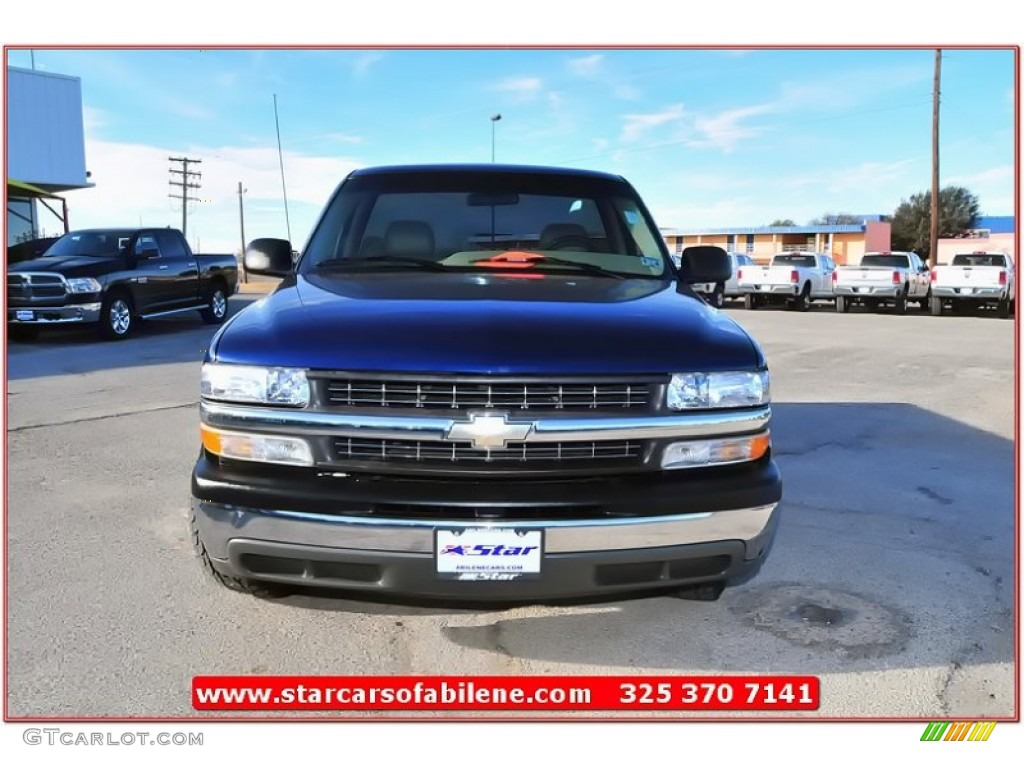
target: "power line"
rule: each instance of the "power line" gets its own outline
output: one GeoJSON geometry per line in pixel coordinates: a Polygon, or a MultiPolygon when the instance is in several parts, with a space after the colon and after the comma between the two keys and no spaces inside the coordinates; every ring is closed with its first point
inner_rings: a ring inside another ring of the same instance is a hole
{"type": "Polygon", "coordinates": [[[202,185],[193,179],[201,179],[201,172],[189,171],[189,165],[201,164],[202,160],[183,157],[169,157],[168,160],[172,163],[177,163],[181,165],[181,169],[171,168],[168,172],[173,176],[169,182],[170,186],[180,187],[180,192],[170,192],[167,197],[181,200],[182,206],[182,233],[187,239],[187,205],[189,201],[198,202],[198,198],[189,195],[189,190],[198,190],[202,185]],[[180,181],[173,181],[175,176],[180,176],[180,181]]]}

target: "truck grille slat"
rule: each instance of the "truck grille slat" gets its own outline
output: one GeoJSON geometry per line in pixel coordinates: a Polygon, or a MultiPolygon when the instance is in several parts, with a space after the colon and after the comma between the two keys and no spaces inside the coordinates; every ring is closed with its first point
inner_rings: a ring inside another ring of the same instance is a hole
{"type": "Polygon", "coordinates": [[[646,382],[580,383],[558,382],[490,383],[463,381],[445,382],[390,380],[328,379],[324,382],[322,398],[326,407],[401,408],[457,411],[488,408],[513,411],[534,410],[559,410],[589,412],[605,410],[643,410],[649,408],[652,385],[646,382]]]}
{"type": "Polygon", "coordinates": [[[9,301],[13,299],[21,300],[65,298],[66,294],[64,279],[59,275],[53,275],[33,273],[12,273],[7,275],[7,295],[9,301]]]}
{"type": "Polygon", "coordinates": [[[466,443],[455,443],[357,438],[347,437],[333,440],[333,459],[337,461],[376,462],[445,465],[456,463],[483,464],[506,463],[517,464],[547,462],[555,467],[566,462],[598,462],[602,461],[637,462],[643,455],[643,443],[639,441],[615,441],[548,443],[524,443],[503,448],[477,449],[466,443]]]}

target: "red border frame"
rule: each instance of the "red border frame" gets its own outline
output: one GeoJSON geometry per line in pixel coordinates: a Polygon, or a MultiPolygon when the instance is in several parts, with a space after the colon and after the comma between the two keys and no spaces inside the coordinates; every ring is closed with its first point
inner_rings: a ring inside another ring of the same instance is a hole
{"type": "MultiPolygon", "coordinates": [[[[662,50],[685,51],[742,50],[879,50],[1012,50],[1014,54],[1015,199],[1014,203],[1016,259],[1020,260],[1020,118],[1021,114],[1020,79],[1021,47],[1015,44],[885,45],[852,44],[830,45],[735,45],[611,44],[594,43],[590,44],[549,45],[512,44],[508,45],[377,44],[371,45],[279,44],[271,45],[212,44],[110,45],[4,45],[4,93],[7,93],[7,57],[9,52],[28,50],[198,50],[205,47],[218,50],[328,50],[332,51],[481,50],[662,50]]],[[[691,722],[815,723],[856,722],[925,722],[952,719],[941,712],[932,716],[879,718],[859,717],[684,717],[520,717],[375,717],[240,717],[222,716],[162,717],[158,716],[12,717],[8,710],[8,549],[7,469],[8,465],[7,410],[4,406],[2,422],[4,432],[3,493],[3,635],[5,652],[3,662],[3,720],[10,723],[133,723],[137,722],[200,723],[242,722],[251,723],[342,722],[346,723],[389,722],[525,722],[624,722],[684,723],[691,722]]],[[[1014,312],[1014,519],[1015,544],[1014,567],[1014,715],[1005,717],[979,716],[975,718],[998,722],[1020,722],[1020,483],[1020,382],[1019,377],[1020,313],[1014,312]]],[[[7,146],[5,141],[2,164],[5,178],[7,171],[7,146]]],[[[6,322],[2,348],[6,367],[7,353],[6,322]]],[[[7,103],[5,98],[1,117],[7,125],[7,103]]]]}

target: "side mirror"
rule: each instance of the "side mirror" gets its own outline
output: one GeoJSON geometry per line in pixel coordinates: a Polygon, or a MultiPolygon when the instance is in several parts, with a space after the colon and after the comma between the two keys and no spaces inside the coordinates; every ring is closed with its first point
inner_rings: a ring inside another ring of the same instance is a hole
{"type": "Polygon", "coordinates": [[[293,253],[291,243],[286,240],[271,238],[262,238],[251,241],[246,249],[243,258],[244,266],[247,273],[257,274],[275,277],[285,277],[293,271],[293,253]]]}
{"type": "Polygon", "coordinates": [[[156,247],[152,247],[142,249],[138,252],[137,257],[139,260],[143,260],[150,259],[158,257],[158,251],[156,247]]]}
{"type": "Polygon", "coordinates": [[[732,275],[732,266],[727,252],[722,248],[715,246],[692,246],[684,249],[680,262],[680,282],[684,284],[705,283],[725,283],[732,275]]]}

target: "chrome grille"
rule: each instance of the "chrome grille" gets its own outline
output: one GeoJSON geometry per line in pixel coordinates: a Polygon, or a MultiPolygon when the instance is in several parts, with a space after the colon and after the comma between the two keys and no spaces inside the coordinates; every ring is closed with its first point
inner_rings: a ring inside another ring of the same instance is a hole
{"type": "Polygon", "coordinates": [[[21,299],[28,298],[29,295],[26,281],[21,275],[8,275],[7,280],[7,291],[8,299],[21,299]]]}
{"type": "Polygon", "coordinates": [[[453,381],[381,380],[376,379],[332,378],[325,381],[323,399],[327,406],[401,408],[436,410],[497,409],[509,411],[526,410],[605,411],[641,410],[648,408],[652,384],[645,381],[625,381],[592,383],[548,381],[528,382],[497,382],[462,380],[453,381]]]}
{"type": "Polygon", "coordinates": [[[523,443],[502,448],[478,449],[467,443],[353,438],[346,437],[333,439],[334,459],[344,462],[403,462],[420,465],[450,465],[460,463],[479,465],[509,464],[514,465],[549,463],[556,467],[568,462],[612,462],[617,464],[639,462],[643,453],[643,442],[637,441],[565,442],[555,443],[523,443]]]}
{"type": "Polygon", "coordinates": [[[7,289],[8,299],[19,299],[23,300],[37,298],[62,298],[66,295],[64,279],[59,275],[32,274],[26,273],[16,273],[7,275],[7,289]]]}

